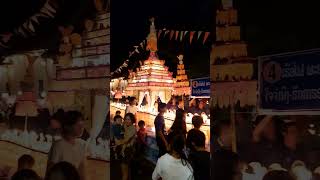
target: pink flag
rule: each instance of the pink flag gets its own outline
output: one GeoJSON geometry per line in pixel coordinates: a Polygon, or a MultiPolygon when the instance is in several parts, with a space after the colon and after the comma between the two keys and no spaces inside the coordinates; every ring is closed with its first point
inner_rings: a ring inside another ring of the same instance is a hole
{"type": "Polygon", "coordinates": [[[170,41],[172,39],[175,32],[174,30],[171,30],[170,35],[170,41]]]}
{"type": "Polygon", "coordinates": [[[195,33],[195,31],[191,31],[190,34],[190,45],[192,43],[193,37],[195,33]]]}
{"type": "Polygon", "coordinates": [[[179,31],[176,31],[175,38],[176,41],[178,39],[179,31]]]}
{"type": "Polygon", "coordinates": [[[203,45],[205,43],[210,33],[211,32],[205,32],[204,38],[203,41],[203,45]]]}

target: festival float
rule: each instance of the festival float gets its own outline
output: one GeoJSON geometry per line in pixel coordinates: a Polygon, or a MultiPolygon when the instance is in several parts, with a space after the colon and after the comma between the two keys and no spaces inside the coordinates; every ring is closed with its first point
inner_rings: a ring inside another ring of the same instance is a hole
{"type": "MultiPolygon", "coordinates": [[[[71,29],[64,28],[60,28],[63,36],[63,40],[60,48],[61,56],[55,61],[46,55],[46,49],[42,49],[31,51],[21,52],[7,56],[0,66],[0,79],[1,103],[4,105],[2,110],[15,108],[15,114],[9,121],[18,124],[23,122],[24,126],[22,127],[18,125],[12,129],[2,129],[0,137],[1,141],[0,143],[1,147],[12,147],[11,151],[15,152],[15,149],[20,149],[8,163],[16,162],[17,158],[24,153],[30,153],[36,156],[36,161],[41,160],[41,165],[46,164],[47,155],[53,141],[62,138],[58,136],[53,137],[44,133],[40,133],[33,129],[34,125],[39,123],[37,118],[39,109],[48,109],[52,115],[59,107],[66,111],[71,110],[77,110],[83,113],[85,118],[85,127],[90,133],[90,138],[88,139],[89,155],[89,163],[93,166],[97,166],[97,170],[89,168],[90,179],[95,179],[99,177],[106,177],[105,170],[100,172],[99,170],[107,168],[107,163],[110,158],[110,151],[108,137],[100,137],[99,135],[105,122],[109,108],[110,54],[110,19],[109,4],[105,8],[99,0],[95,1],[98,13],[94,20],[87,20],[85,24],[86,28],[85,32],[81,35],[74,33],[65,33],[71,29]]],[[[45,168],[39,166],[37,170],[40,175],[44,174],[45,168]]]]}
{"type": "MultiPolygon", "coordinates": [[[[123,96],[133,96],[138,98],[138,120],[144,120],[148,130],[149,137],[154,137],[155,133],[154,120],[158,113],[156,103],[159,99],[162,102],[167,103],[175,93],[188,95],[190,92],[189,82],[185,73],[183,61],[183,57],[179,55],[180,61],[178,68],[179,74],[177,75],[179,82],[174,83],[173,73],[168,71],[168,67],[165,66],[165,60],[160,60],[157,55],[157,35],[154,22],[154,19],[151,20],[150,33],[147,39],[147,48],[150,52],[149,58],[143,62],[136,72],[131,72],[128,80],[124,80],[123,78],[119,78],[111,80],[111,87],[113,96],[119,92],[123,94],[123,96]]],[[[202,115],[205,123],[202,127],[202,131],[206,134],[207,144],[209,144],[210,130],[210,120],[207,115],[202,115]]],[[[117,100],[111,103],[111,114],[115,114],[115,111],[120,110],[124,114],[127,104],[123,103],[119,103],[117,100]]],[[[165,123],[167,128],[170,128],[175,118],[175,110],[169,110],[165,114],[165,123]]],[[[192,120],[193,114],[189,113],[187,116],[187,128],[189,131],[192,127],[192,120]]],[[[154,140],[150,139],[150,146],[155,149],[157,148],[154,140]]],[[[155,153],[155,158],[157,153],[155,153]]]]}

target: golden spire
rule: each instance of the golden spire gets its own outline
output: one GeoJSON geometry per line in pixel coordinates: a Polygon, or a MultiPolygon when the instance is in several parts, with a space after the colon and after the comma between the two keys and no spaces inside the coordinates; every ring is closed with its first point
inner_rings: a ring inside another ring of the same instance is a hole
{"type": "Polygon", "coordinates": [[[151,23],[150,28],[150,32],[147,38],[147,50],[149,50],[151,52],[156,52],[158,50],[157,45],[157,35],[154,22],[155,20],[155,18],[151,18],[150,21],[151,23]]]}

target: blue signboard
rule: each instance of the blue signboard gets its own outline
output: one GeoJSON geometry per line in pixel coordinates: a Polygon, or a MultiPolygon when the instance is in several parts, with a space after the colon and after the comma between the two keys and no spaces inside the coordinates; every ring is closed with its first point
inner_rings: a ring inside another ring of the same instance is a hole
{"type": "Polygon", "coordinates": [[[191,97],[196,98],[210,98],[210,78],[200,78],[196,79],[191,79],[191,97]]]}
{"type": "Polygon", "coordinates": [[[259,112],[288,112],[288,114],[299,113],[301,114],[318,113],[320,109],[320,49],[314,50],[268,56],[259,57],[259,112]]]}

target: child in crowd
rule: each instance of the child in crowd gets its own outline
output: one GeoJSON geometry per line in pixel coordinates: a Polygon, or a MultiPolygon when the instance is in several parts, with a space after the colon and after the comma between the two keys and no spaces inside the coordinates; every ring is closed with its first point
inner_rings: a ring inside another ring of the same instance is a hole
{"type": "Polygon", "coordinates": [[[34,165],[35,161],[33,157],[29,155],[25,154],[21,156],[18,160],[18,171],[24,169],[32,169],[34,165]]]}
{"type": "Polygon", "coordinates": [[[194,127],[194,128],[190,130],[187,134],[186,145],[190,152],[191,153],[195,151],[196,151],[193,143],[196,141],[197,135],[199,133],[204,135],[205,136],[203,132],[202,133],[200,129],[204,122],[203,123],[203,118],[201,116],[195,115],[195,117],[194,115],[192,119],[192,123],[194,127]]]}
{"type": "Polygon", "coordinates": [[[14,169],[10,169],[8,173],[8,177],[10,180],[14,174],[15,173],[25,169],[32,170],[33,167],[35,163],[35,161],[33,157],[29,155],[25,154],[21,156],[18,160],[18,166],[16,170],[16,172],[14,169]]]}
{"type": "Polygon", "coordinates": [[[121,111],[117,110],[115,114],[117,116],[121,116],[121,111]]]}
{"type": "Polygon", "coordinates": [[[145,149],[145,148],[147,145],[146,141],[146,137],[145,122],[142,120],[141,119],[138,123],[139,129],[137,133],[138,138],[137,140],[138,150],[137,152],[143,153],[145,149]]]}
{"type": "MultiPolygon", "coordinates": [[[[113,137],[112,137],[115,144],[116,144],[124,138],[124,129],[122,123],[123,120],[121,116],[120,115],[116,115],[114,118],[114,123],[112,125],[112,133],[113,137]]],[[[117,151],[118,147],[114,147],[114,151],[118,152],[117,151]]],[[[115,153],[115,157],[117,160],[117,153],[115,153]]]]}
{"type": "Polygon", "coordinates": [[[123,139],[124,131],[122,124],[123,119],[122,118],[120,115],[116,115],[114,118],[114,122],[112,126],[112,131],[114,138],[114,140],[118,140],[123,139]]]}

